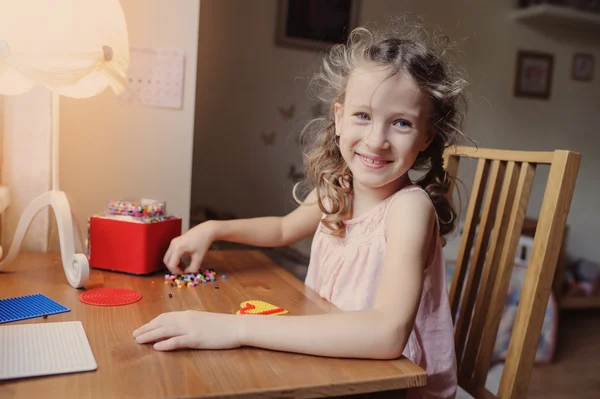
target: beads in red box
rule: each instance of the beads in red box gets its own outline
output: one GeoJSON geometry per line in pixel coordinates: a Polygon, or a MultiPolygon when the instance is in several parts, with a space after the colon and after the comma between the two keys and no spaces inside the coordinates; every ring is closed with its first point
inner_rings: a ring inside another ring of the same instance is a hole
{"type": "Polygon", "coordinates": [[[164,203],[157,202],[149,204],[141,204],[133,202],[125,201],[110,200],[108,203],[108,213],[113,214],[131,216],[141,218],[146,218],[159,217],[164,215],[164,203]]]}

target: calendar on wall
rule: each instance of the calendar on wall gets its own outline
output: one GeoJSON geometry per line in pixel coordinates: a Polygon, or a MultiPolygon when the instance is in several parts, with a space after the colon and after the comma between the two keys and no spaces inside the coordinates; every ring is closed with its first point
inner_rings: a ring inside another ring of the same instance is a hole
{"type": "Polygon", "coordinates": [[[184,59],[184,54],[183,50],[171,49],[130,48],[130,64],[126,80],[125,91],[118,97],[122,100],[130,103],[156,107],[181,109],[183,105],[184,59]]]}

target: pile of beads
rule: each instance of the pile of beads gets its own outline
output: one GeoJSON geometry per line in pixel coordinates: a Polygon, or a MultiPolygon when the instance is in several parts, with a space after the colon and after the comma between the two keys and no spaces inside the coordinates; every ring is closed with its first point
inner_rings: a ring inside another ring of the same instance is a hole
{"type": "Polygon", "coordinates": [[[167,216],[165,215],[163,216],[149,217],[145,217],[136,219],[136,221],[140,222],[141,223],[156,223],[164,221],[178,218],[177,216],[171,215],[167,216]]]}
{"type": "Polygon", "coordinates": [[[176,286],[180,288],[187,286],[188,288],[193,287],[201,283],[214,282],[216,279],[216,272],[212,269],[206,269],[198,273],[190,273],[181,275],[171,274],[165,274],[165,285],[176,286]]]}
{"type": "Polygon", "coordinates": [[[157,202],[158,203],[145,204],[143,205],[139,203],[125,201],[109,200],[107,209],[109,213],[112,214],[131,216],[139,218],[150,218],[159,217],[164,215],[165,204],[157,202]]]}

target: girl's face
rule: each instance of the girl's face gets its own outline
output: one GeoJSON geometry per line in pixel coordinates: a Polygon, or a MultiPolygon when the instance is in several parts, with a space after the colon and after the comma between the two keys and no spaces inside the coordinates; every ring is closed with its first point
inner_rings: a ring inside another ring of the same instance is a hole
{"type": "Polygon", "coordinates": [[[370,63],[366,63],[355,69],[348,79],[344,104],[335,103],[335,124],[342,156],[352,172],[354,185],[369,189],[382,190],[390,194],[400,188],[408,171],[413,164],[419,152],[425,150],[431,142],[428,126],[429,102],[412,77],[401,71],[389,78],[389,68],[370,63]]]}

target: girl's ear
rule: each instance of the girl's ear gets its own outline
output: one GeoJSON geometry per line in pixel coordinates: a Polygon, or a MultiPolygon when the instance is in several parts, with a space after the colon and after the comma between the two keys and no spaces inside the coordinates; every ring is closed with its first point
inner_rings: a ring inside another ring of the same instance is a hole
{"type": "Polygon", "coordinates": [[[334,105],[334,111],[335,121],[334,119],[335,127],[335,133],[338,137],[340,134],[340,128],[342,123],[343,109],[343,105],[337,102],[334,105]]]}

